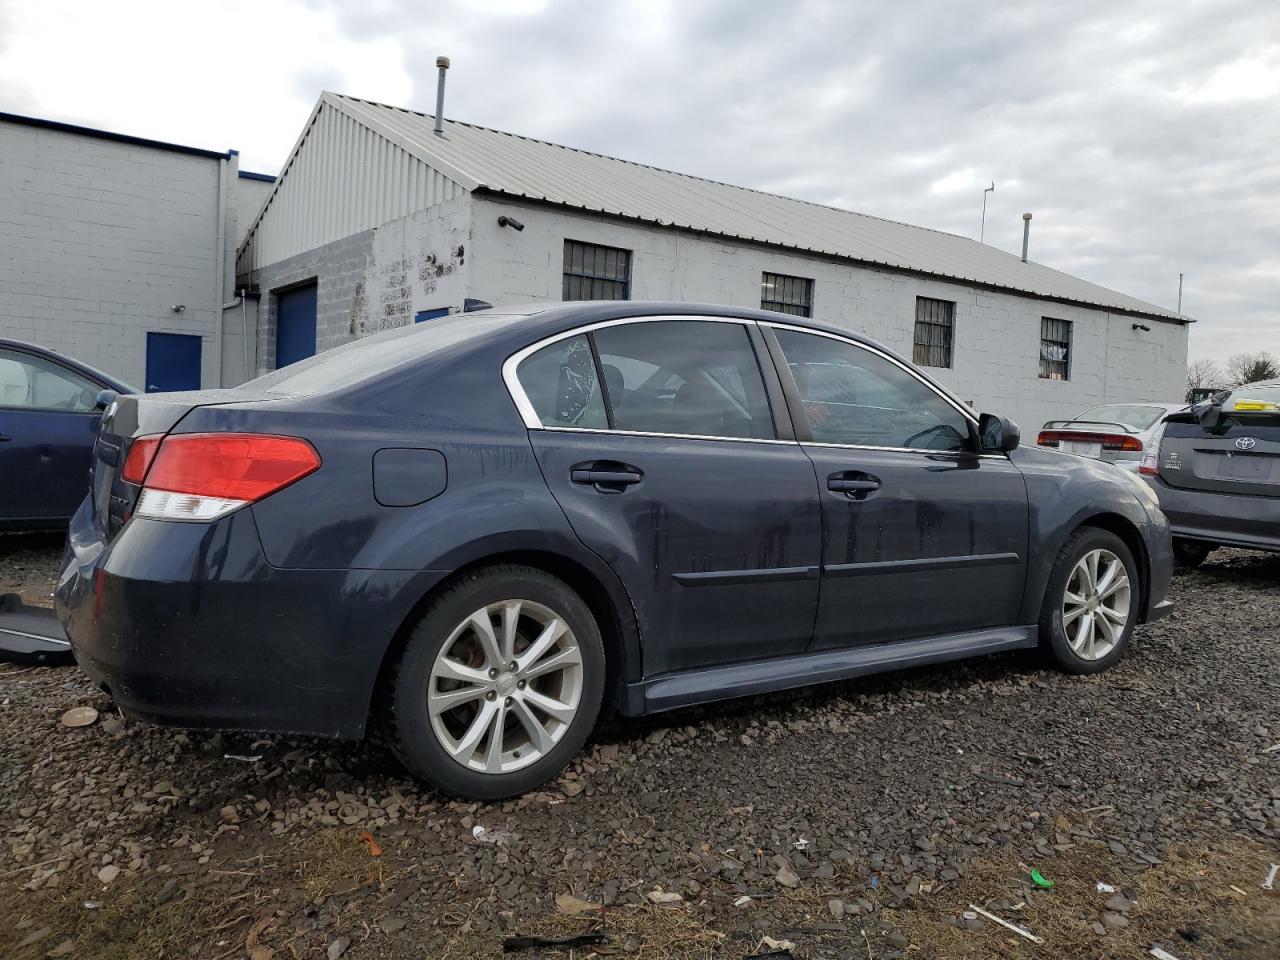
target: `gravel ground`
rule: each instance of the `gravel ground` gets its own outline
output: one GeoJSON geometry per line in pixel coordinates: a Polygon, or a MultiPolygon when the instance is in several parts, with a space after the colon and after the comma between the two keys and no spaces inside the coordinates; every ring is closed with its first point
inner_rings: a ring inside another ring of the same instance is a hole
{"type": "MultiPolygon", "coordinates": [[[[1280,952],[1280,894],[1261,889],[1270,862],[1280,862],[1280,558],[1224,552],[1175,581],[1176,616],[1140,630],[1129,657],[1103,677],[1075,678],[1043,670],[1030,656],[1006,656],[614,724],[602,730],[564,778],[537,794],[501,804],[456,804],[417,788],[378,747],[178,732],[123,721],[75,669],[0,667],[0,957],[401,958],[498,956],[505,936],[604,932],[613,942],[600,955],[741,958],[789,941],[794,957],[1145,957],[1154,943],[1178,958],[1269,958],[1280,952]],[[972,903],[1044,938],[1037,945],[987,920],[962,918],[972,903]],[[82,704],[102,711],[98,723],[74,730],[58,722],[65,710],[82,704]],[[1055,884],[1042,890],[1028,878],[1033,867],[1055,884]]],[[[30,603],[50,589],[61,547],[54,540],[0,539],[0,593],[20,587],[30,603]]],[[[523,956],[569,956],[538,949],[523,956]]]]}

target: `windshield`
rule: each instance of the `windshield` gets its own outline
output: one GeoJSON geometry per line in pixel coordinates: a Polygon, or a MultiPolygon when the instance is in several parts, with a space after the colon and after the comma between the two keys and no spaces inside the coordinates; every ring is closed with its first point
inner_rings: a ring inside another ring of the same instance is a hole
{"type": "Polygon", "coordinates": [[[1073,419],[1079,421],[1106,423],[1118,423],[1139,431],[1148,429],[1167,413],[1164,407],[1145,405],[1105,405],[1092,408],[1073,419]]]}

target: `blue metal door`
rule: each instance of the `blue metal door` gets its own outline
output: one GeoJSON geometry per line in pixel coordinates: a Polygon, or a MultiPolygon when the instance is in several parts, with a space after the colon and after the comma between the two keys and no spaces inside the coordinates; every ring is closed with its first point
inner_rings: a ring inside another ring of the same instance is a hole
{"type": "Polygon", "coordinates": [[[313,284],[281,292],[277,297],[276,322],[276,367],[280,368],[314,355],[316,350],[317,286],[313,284]]]}
{"type": "Polygon", "coordinates": [[[201,354],[202,338],[196,335],[148,332],[146,356],[146,392],[164,392],[201,389],[201,354]]]}

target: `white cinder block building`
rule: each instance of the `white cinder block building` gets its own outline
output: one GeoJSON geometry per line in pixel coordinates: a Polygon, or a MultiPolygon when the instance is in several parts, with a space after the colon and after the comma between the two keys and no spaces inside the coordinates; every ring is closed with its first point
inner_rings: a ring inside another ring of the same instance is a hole
{"type": "Polygon", "coordinates": [[[1184,393],[1188,321],[1177,314],[966,238],[683,175],[453,121],[444,121],[438,134],[431,116],[326,92],[319,101],[237,257],[238,283],[259,289],[261,317],[255,319],[259,373],[371,332],[464,310],[469,300],[501,304],[558,299],[660,299],[757,306],[809,316],[868,334],[921,364],[980,409],[1009,414],[1031,428],[1103,401],[1176,400],[1184,393]]]}
{"type": "Polygon", "coordinates": [[[177,389],[243,382],[252,370],[252,352],[246,352],[240,306],[223,310],[234,298],[234,257],[245,231],[269,193],[275,177],[239,171],[237,151],[221,153],[0,112],[0,337],[34,342],[72,356],[138,386],[177,389]]]}

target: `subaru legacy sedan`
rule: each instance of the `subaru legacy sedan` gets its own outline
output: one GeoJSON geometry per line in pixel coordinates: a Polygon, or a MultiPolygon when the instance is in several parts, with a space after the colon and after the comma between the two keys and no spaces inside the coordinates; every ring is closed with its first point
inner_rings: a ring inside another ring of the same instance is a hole
{"type": "Polygon", "coordinates": [[[529,790],[557,774],[584,744],[603,706],[628,716],[975,655],[1038,646],[1065,671],[1097,673],[1121,658],[1136,624],[1166,614],[1172,562],[1170,531],[1149,487],[1111,465],[1019,446],[1016,425],[1000,416],[981,416],[903,359],[849,331],[763,311],[689,304],[563,304],[469,314],[359,340],[231,390],[121,397],[103,420],[90,493],[74,518],[55,600],[80,665],[127,715],[163,723],[359,739],[378,727],[411,773],[453,795],[491,800],[529,790]]]}

